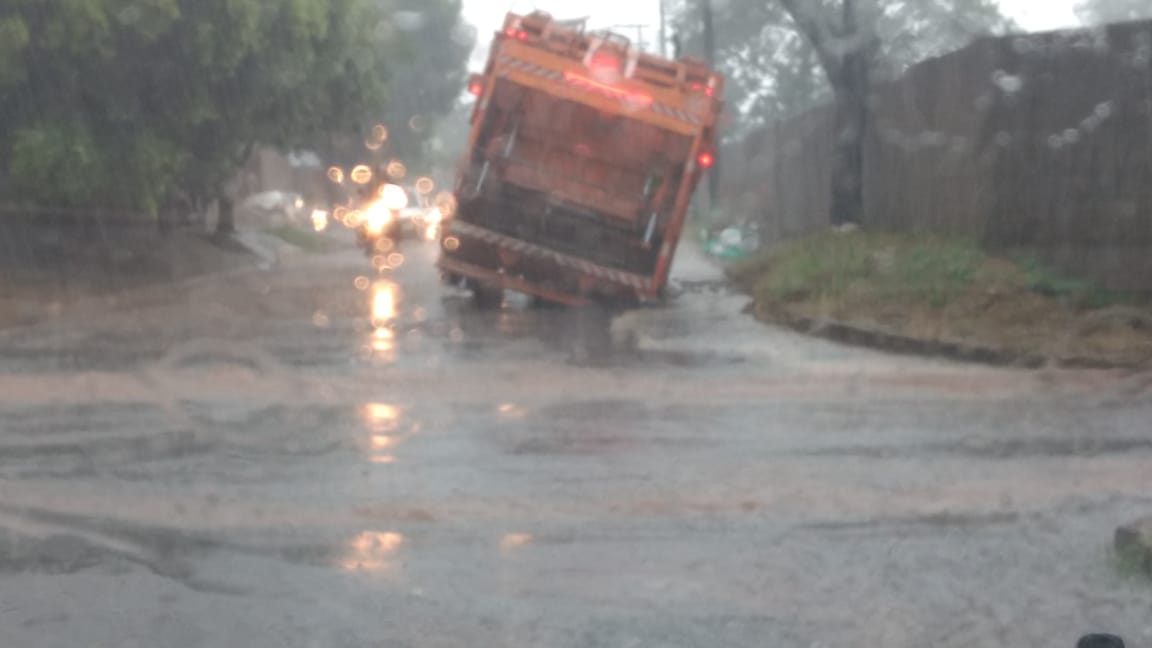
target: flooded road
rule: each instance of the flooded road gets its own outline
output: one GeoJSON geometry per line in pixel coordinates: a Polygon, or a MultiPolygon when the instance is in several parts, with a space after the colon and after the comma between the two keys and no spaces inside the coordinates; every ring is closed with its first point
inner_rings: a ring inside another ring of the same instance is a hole
{"type": "Polygon", "coordinates": [[[354,253],[295,257],[278,270],[234,272],[91,304],[34,327],[0,331],[0,646],[284,647],[289,646],[1069,646],[1089,630],[1123,633],[1133,646],[1152,646],[1152,584],[1121,574],[1108,554],[1113,528],[1152,511],[1152,399],[1122,375],[999,370],[850,349],[761,326],[740,313],[743,304],[690,249],[676,268],[686,292],[670,305],[621,314],[611,323],[611,353],[588,353],[584,327],[568,311],[536,309],[513,295],[500,311],[476,311],[465,295],[441,286],[431,266],[433,250],[412,241],[381,275],[354,253]]]}

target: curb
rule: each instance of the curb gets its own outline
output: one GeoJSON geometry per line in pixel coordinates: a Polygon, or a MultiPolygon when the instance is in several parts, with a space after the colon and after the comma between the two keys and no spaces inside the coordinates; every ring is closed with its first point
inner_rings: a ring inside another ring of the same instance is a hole
{"type": "Polygon", "coordinates": [[[1138,370],[1147,368],[1146,364],[1113,362],[1092,358],[1073,357],[1056,358],[966,343],[913,338],[889,331],[855,325],[839,321],[798,315],[781,308],[770,308],[754,303],[751,309],[756,318],[764,322],[783,326],[797,332],[851,345],[868,347],[901,354],[945,358],[965,362],[1003,367],[1037,369],[1051,366],[1056,368],[1109,370],[1114,369],[1138,370]]]}

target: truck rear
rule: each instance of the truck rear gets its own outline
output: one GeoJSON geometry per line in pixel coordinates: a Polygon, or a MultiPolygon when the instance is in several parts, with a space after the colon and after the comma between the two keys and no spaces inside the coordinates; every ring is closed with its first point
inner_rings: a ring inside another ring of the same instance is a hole
{"type": "Polygon", "coordinates": [[[479,293],[511,289],[570,306],[597,301],[631,302],[657,300],[662,295],[693,192],[715,156],[717,120],[721,110],[722,78],[694,59],[668,60],[638,51],[624,36],[608,33],[586,33],[581,23],[564,23],[538,11],[529,15],[508,14],[503,30],[496,35],[484,73],[472,77],[468,91],[477,96],[468,145],[456,186],[456,212],[442,229],[440,267],[447,278],[467,280],[479,293]]]}

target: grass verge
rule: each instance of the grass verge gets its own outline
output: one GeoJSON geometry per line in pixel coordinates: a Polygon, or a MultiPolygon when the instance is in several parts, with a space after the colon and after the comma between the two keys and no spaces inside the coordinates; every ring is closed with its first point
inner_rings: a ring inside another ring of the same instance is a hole
{"type": "Polygon", "coordinates": [[[331,251],[336,248],[335,243],[325,236],[321,234],[288,225],[284,225],[267,230],[267,233],[290,245],[294,246],[311,253],[323,253],[331,251]]]}
{"type": "Polygon", "coordinates": [[[1152,562],[1148,553],[1131,549],[1123,550],[1111,548],[1108,553],[1108,564],[1117,575],[1126,580],[1141,582],[1152,586],[1152,562]]]}
{"type": "Polygon", "coordinates": [[[1060,362],[1100,365],[1143,366],[1152,364],[1152,307],[1132,297],[1104,291],[1085,281],[1068,279],[1033,259],[1005,259],[988,254],[974,241],[933,236],[829,231],[792,242],[732,266],[729,275],[755,298],[757,313],[766,320],[794,321],[798,319],[836,322],[913,340],[987,348],[1011,356],[1041,357],[1060,362]]]}

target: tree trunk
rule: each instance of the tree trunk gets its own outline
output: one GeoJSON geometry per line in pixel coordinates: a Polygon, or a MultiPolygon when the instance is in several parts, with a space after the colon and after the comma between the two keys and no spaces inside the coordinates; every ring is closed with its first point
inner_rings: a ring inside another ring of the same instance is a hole
{"type": "Polygon", "coordinates": [[[235,231],[234,204],[232,199],[228,194],[226,190],[221,189],[218,193],[218,217],[215,235],[220,236],[232,235],[235,231]]]}
{"type": "Polygon", "coordinates": [[[864,210],[863,176],[865,135],[869,119],[869,73],[876,44],[874,30],[860,28],[855,0],[841,0],[839,20],[826,22],[818,18],[811,5],[798,0],[778,0],[796,24],[798,30],[813,46],[835,95],[836,104],[833,161],[830,197],[830,219],[833,226],[861,223],[864,210]]]}
{"type": "Polygon", "coordinates": [[[868,122],[869,65],[866,53],[856,52],[846,55],[834,87],[836,102],[836,115],[833,165],[831,183],[831,204],[830,215],[833,226],[862,223],[864,208],[864,194],[863,187],[865,135],[868,122]]]}

